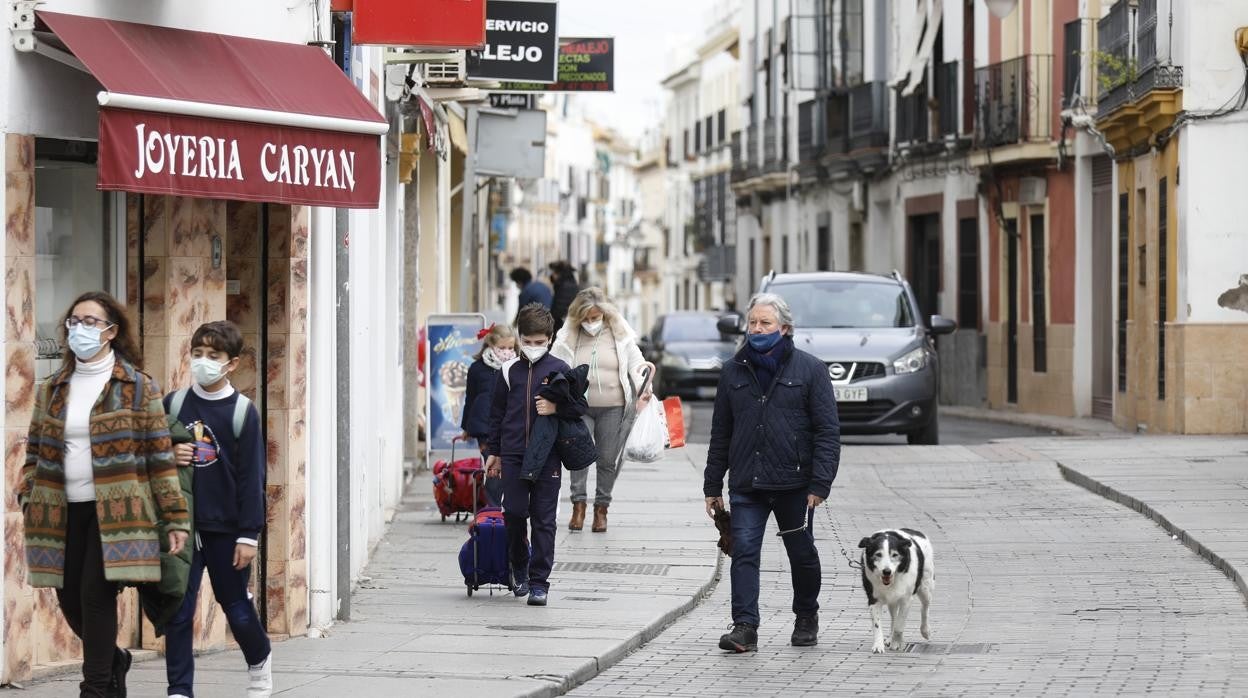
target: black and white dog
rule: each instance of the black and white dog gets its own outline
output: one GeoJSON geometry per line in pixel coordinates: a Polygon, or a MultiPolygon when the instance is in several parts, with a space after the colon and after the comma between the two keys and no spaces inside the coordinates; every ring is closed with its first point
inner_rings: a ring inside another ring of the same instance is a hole
{"type": "Polygon", "coordinates": [[[882,530],[860,540],[863,585],[870,609],[874,634],[872,653],[884,653],[886,647],[896,652],[904,648],[903,633],[909,608],[914,596],[918,596],[922,606],[922,622],[920,631],[924,639],[930,639],[928,613],[934,587],[934,566],[932,545],[928,538],[917,530],[904,528],[882,530]],[[886,646],[881,628],[883,609],[886,605],[891,613],[891,636],[886,646]]]}

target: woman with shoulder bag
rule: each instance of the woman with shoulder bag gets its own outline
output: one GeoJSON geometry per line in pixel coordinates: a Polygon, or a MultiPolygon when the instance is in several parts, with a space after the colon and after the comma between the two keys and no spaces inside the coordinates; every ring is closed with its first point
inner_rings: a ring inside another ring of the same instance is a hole
{"type": "Polygon", "coordinates": [[[158,384],[140,370],[140,355],[123,307],[107,293],[92,292],[80,296],[64,314],[64,342],[69,348],[62,367],[39,388],[18,493],[24,514],[26,552],[31,586],[55,588],[64,619],[84,644],[80,696],[124,696],[130,653],[116,646],[118,628],[117,595],[121,584],[160,582],[162,539],[174,555],[186,544],[190,522],[177,471],[158,384]]]}
{"type": "MultiPolygon", "coordinates": [[[[634,385],[641,385],[643,367],[654,368],[645,361],[637,344],[635,333],[600,288],[588,288],[577,293],[568,311],[567,321],[557,334],[551,353],[572,366],[589,365],[588,413],[585,419],[593,434],[599,456],[596,466],[596,486],[592,532],[604,532],[607,528],[607,514],[619,468],[624,435],[620,433],[626,411],[638,407],[634,402],[634,385]]],[[[571,472],[571,500],[574,506],[568,529],[575,531],[582,530],[587,507],[588,469],[571,472]]],[[[648,392],[642,398],[643,402],[649,398],[648,392]]]]}

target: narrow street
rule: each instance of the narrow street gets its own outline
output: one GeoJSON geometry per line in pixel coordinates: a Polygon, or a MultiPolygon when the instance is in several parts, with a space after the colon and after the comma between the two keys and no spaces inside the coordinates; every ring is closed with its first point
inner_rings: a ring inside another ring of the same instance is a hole
{"type": "MultiPolygon", "coordinates": [[[[715,591],[697,608],[637,652],[570,694],[580,696],[858,695],[868,693],[927,696],[984,695],[1243,695],[1248,689],[1248,623],[1243,598],[1229,579],[1145,518],[1063,480],[1054,462],[1028,446],[1053,443],[1039,438],[984,445],[924,447],[847,446],[832,498],[819,511],[816,532],[824,570],[820,645],[805,650],[788,646],[792,622],[788,565],[780,540],[769,534],[763,559],[762,612],[758,653],[740,656],[723,653],[715,644],[731,620],[726,559],[715,591]],[[858,573],[849,567],[847,556],[857,558],[856,540],[876,529],[899,526],[918,527],[933,538],[938,572],[930,643],[919,638],[915,611],[907,628],[908,650],[880,656],[870,654],[871,628],[858,573]]],[[[963,433],[974,434],[986,426],[971,424],[963,433]]]]}

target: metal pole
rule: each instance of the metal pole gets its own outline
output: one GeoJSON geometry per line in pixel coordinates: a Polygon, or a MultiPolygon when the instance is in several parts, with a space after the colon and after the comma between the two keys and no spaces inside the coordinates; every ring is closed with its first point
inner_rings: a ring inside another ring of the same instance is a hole
{"type": "Polygon", "coordinates": [[[352,490],[350,426],[351,422],[350,339],[349,237],[349,212],[345,209],[336,209],[335,214],[336,251],[335,262],[336,312],[336,350],[337,426],[337,580],[336,587],[338,618],[345,621],[351,618],[351,494],[352,490]]]}
{"type": "Polygon", "coordinates": [[[474,310],[471,306],[471,276],[475,266],[475,259],[477,231],[475,226],[477,201],[475,151],[478,113],[476,107],[468,106],[467,111],[467,128],[468,150],[466,154],[462,195],[463,199],[461,233],[461,274],[459,288],[459,310],[466,312],[474,310]]]}

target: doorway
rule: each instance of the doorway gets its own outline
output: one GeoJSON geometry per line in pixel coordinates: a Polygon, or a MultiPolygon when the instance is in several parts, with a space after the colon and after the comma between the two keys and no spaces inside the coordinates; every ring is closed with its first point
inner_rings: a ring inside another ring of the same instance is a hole
{"type": "Polygon", "coordinates": [[[1113,337],[1114,324],[1113,313],[1113,219],[1112,160],[1106,156],[1099,156],[1093,160],[1092,169],[1093,198],[1092,221],[1092,417],[1111,421],[1113,414],[1113,390],[1114,386],[1113,337]]]}
{"type": "Polygon", "coordinates": [[[1018,244],[1017,223],[1016,219],[1008,219],[1005,228],[1007,255],[1007,325],[1006,330],[1007,352],[1007,402],[1013,404],[1018,403],[1018,315],[1019,309],[1018,286],[1018,244]]]}
{"type": "Polygon", "coordinates": [[[910,216],[910,229],[908,257],[908,276],[925,323],[930,322],[930,316],[938,313],[941,275],[940,217],[938,213],[910,216]]]}

